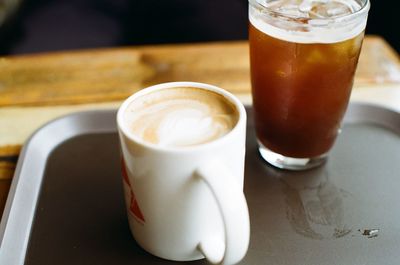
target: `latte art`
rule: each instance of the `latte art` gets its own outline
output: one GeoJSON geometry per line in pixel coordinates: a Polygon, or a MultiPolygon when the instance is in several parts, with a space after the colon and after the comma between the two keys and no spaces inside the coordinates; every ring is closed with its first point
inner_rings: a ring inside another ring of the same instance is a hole
{"type": "Polygon", "coordinates": [[[237,122],[238,118],[238,114],[233,104],[229,102],[222,96],[214,92],[193,88],[183,88],[179,87],[156,91],[138,98],[131,103],[125,114],[125,120],[129,127],[131,132],[136,136],[147,142],[163,146],[183,147],[201,144],[215,140],[223,136],[233,129],[237,122]]]}

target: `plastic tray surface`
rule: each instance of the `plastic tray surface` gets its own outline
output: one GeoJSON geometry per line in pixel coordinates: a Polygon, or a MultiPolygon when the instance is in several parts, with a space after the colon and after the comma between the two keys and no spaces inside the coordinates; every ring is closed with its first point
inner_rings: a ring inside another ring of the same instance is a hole
{"type": "MultiPolygon", "coordinates": [[[[249,206],[251,225],[251,239],[249,251],[242,264],[307,265],[350,264],[354,265],[379,264],[398,264],[400,235],[400,114],[377,106],[358,104],[350,104],[342,130],[326,164],[316,169],[300,172],[292,172],[276,169],[264,163],[257,153],[251,110],[249,110],[245,178],[245,193],[249,206]]],[[[51,122],[36,132],[23,148],[18,164],[0,227],[0,264],[183,264],[159,259],[143,251],[135,242],[129,231],[123,198],[118,141],[115,122],[115,111],[93,111],[70,115],[51,122]]],[[[190,264],[208,264],[203,259],[190,264]]]]}

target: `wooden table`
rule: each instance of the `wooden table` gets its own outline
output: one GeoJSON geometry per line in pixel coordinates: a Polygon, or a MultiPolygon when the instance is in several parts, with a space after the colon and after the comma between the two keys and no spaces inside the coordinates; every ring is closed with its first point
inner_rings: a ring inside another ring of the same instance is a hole
{"type": "MultiPolygon", "coordinates": [[[[195,81],[213,84],[224,88],[234,93],[245,103],[251,103],[249,72],[248,43],[244,41],[199,44],[132,47],[52,53],[0,58],[0,214],[4,206],[21,146],[34,131],[45,123],[57,117],[69,113],[89,109],[117,108],[122,100],[137,90],[153,84],[171,81],[195,81]]],[[[356,75],[352,99],[372,102],[388,106],[400,111],[400,63],[398,55],[383,39],[377,36],[366,36],[356,75]]]]}

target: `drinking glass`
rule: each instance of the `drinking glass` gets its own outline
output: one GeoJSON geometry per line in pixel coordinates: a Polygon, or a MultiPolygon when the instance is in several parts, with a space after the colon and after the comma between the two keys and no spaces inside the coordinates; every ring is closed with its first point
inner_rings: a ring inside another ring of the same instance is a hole
{"type": "Polygon", "coordinates": [[[269,163],[279,168],[295,170],[301,170],[318,166],[324,162],[338,134],[349,100],[362,43],[370,5],[369,0],[257,0],[249,0],[249,37],[252,92],[256,131],[260,154],[269,163]]]}

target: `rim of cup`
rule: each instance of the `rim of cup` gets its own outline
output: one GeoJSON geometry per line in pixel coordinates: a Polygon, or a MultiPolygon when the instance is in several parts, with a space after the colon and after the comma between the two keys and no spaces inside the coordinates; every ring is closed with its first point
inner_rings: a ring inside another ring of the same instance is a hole
{"type": "Polygon", "coordinates": [[[238,98],[231,93],[219,87],[212,85],[203,83],[186,81],[180,81],[178,82],[168,82],[155,85],[144,88],[133,94],[123,101],[118,110],[117,115],[117,124],[118,128],[128,139],[149,149],[168,152],[190,152],[194,150],[206,149],[214,146],[222,144],[242,127],[242,124],[246,122],[246,112],[244,107],[238,98]],[[145,141],[131,132],[130,131],[125,124],[123,115],[130,104],[132,102],[138,98],[153,92],[169,88],[174,88],[176,87],[190,87],[202,89],[218,93],[234,105],[238,113],[238,120],[234,127],[226,134],[214,140],[202,144],[183,147],[162,146],[145,141]]]}
{"type": "Polygon", "coordinates": [[[330,23],[321,23],[324,21],[332,23],[337,22],[345,22],[357,19],[361,16],[368,12],[370,8],[370,0],[363,0],[361,7],[356,11],[349,14],[346,14],[335,17],[317,18],[308,18],[300,16],[295,15],[287,14],[281,11],[276,11],[270,8],[263,3],[257,0],[248,0],[249,4],[253,7],[261,11],[266,15],[272,16],[276,19],[289,18],[294,21],[304,24],[304,19],[307,19],[307,21],[320,21],[318,22],[314,22],[315,25],[327,25],[330,23]]]}

